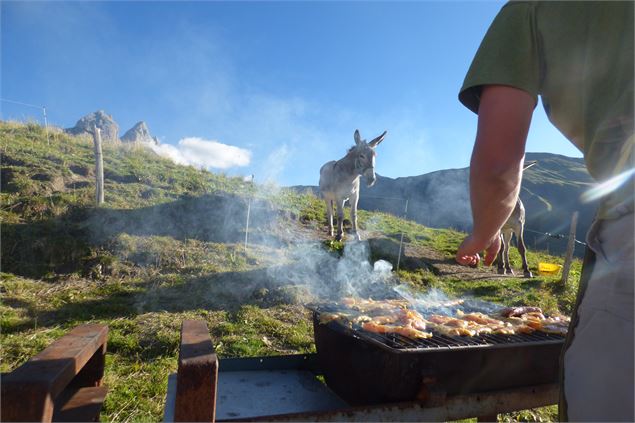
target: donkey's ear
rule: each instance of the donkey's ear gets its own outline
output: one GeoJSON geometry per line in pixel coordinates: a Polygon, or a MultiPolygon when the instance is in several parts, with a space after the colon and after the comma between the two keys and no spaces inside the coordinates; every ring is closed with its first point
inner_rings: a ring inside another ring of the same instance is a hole
{"type": "Polygon", "coordinates": [[[354,138],[356,145],[360,145],[362,142],[359,131],[356,129],[354,134],[354,138]]]}
{"type": "Polygon", "coordinates": [[[374,148],[381,143],[384,139],[387,132],[388,131],[384,131],[383,134],[382,134],[368,143],[368,145],[372,148],[374,148]]]}

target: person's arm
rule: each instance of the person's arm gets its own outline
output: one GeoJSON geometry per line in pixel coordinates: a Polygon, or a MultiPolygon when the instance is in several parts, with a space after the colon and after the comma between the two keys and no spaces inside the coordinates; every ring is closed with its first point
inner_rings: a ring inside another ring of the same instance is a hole
{"type": "Polygon", "coordinates": [[[525,91],[508,86],[490,85],[483,87],[478,112],[478,129],[470,166],[470,192],[473,220],[473,232],[463,242],[457,251],[456,260],[462,265],[477,265],[480,259],[479,252],[486,250],[485,265],[491,265],[500,247],[499,230],[512,213],[519,193],[523,168],[525,144],[535,103],[534,97],[525,91]]]}

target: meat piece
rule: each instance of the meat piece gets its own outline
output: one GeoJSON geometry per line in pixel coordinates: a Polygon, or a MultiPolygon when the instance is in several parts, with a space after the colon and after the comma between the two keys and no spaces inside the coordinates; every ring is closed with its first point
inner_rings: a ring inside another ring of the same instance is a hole
{"type": "Polygon", "coordinates": [[[401,312],[401,317],[400,321],[419,330],[426,330],[427,321],[426,321],[421,314],[414,310],[401,309],[400,314],[401,312]]]}
{"type": "Polygon", "coordinates": [[[432,337],[432,334],[428,332],[424,332],[407,325],[402,326],[394,325],[384,325],[375,323],[371,321],[362,324],[362,329],[371,332],[383,334],[392,333],[403,335],[403,336],[415,339],[422,338],[428,338],[432,337]]]}
{"type": "Polygon", "coordinates": [[[514,327],[517,333],[531,333],[535,331],[563,335],[567,333],[570,319],[564,316],[545,317],[541,312],[534,311],[525,313],[518,317],[511,317],[507,319],[514,327]]]}
{"type": "Polygon", "coordinates": [[[568,325],[564,326],[560,324],[543,324],[539,330],[542,332],[553,334],[566,335],[568,331],[568,325]]]}
{"type": "Polygon", "coordinates": [[[538,313],[542,314],[542,310],[538,307],[531,307],[525,306],[523,307],[511,307],[503,309],[500,313],[502,317],[519,317],[525,314],[530,313],[538,313]]]}
{"type": "Polygon", "coordinates": [[[448,316],[438,315],[432,315],[428,317],[429,321],[438,325],[441,325],[449,327],[465,328],[468,326],[468,322],[464,320],[459,319],[448,316]]]}
{"type": "Polygon", "coordinates": [[[473,329],[469,329],[465,327],[451,327],[443,324],[433,323],[429,323],[428,327],[434,331],[443,335],[450,336],[473,336],[477,335],[477,331],[473,329]]]}
{"type": "Polygon", "coordinates": [[[496,327],[495,330],[494,328],[492,333],[495,334],[508,335],[512,335],[516,334],[516,332],[514,328],[511,324],[506,324],[506,326],[496,327]]]}
{"type": "Polygon", "coordinates": [[[457,312],[457,317],[461,319],[475,322],[480,324],[487,325],[505,325],[502,321],[491,317],[479,312],[475,312],[466,314],[459,310],[457,312]]]}
{"type": "Polygon", "coordinates": [[[529,334],[534,332],[536,328],[527,324],[527,320],[523,319],[520,317],[511,317],[506,319],[506,322],[510,323],[514,330],[516,334],[529,334]]]}
{"type": "Polygon", "coordinates": [[[352,323],[359,324],[373,320],[373,317],[365,315],[360,315],[356,316],[351,316],[348,318],[352,323]]]}
{"type": "Polygon", "coordinates": [[[554,334],[567,335],[568,329],[570,323],[570,319],[564,316],[545,317],[541,322],[542,323],[538,330],[542,332],[554,334]]]}
{"type": "Polygon", "coordinates": [[[388,315],[383,315],[375,316],[370,319],[373,323],[380,324],[384,324],[393,323],[397,322],[400,318],[400,316],[396,314],[392,314],[388,315]]]}
{"type": "Polygon", "coordinates": [[[510,323],[491,317],[479,312],[475,312],[466,314],[459,310],[457,310],[457,317],[463,320],[470,322],[473,325],[469,327],[478,331],[478,334],[485,334],[489,333],[511,335],[515,334],[514,328],[510,323]]]}

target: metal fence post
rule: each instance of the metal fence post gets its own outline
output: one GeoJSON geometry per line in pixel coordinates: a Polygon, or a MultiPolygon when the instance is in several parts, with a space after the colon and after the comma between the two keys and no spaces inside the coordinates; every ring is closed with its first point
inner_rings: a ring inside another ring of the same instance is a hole
{"type": "MultiPolygon", "coordinates": [[[[403,238],[404,234],[403,230],[402,230],[400,238],[399,250],[397,264],[396,269],[398,273],[400,266],[400,260],[402,252],[403,238]]],[[[405,203],[404,216],[403,214],[404,221],[407,215],[407,214],[409,199],[406,199],[405,203]]]]}
{"type": "MultiPolygon", "coordinates": [[[[247,254],[248,239],[249,229],[250,216],[251,198],[251,192],[248,197],[248,203],[246,221],[245,233],[244,250],[245,254],[247,254]]],[[[253,188],[254,177],[252,173],[250,183],[253,188]]]]}
{"type": "Polygon", "coordinates": [[[104,203],[104,188],[103,165],[103,161],[100,128],[93,124],[93,133],[94,149],[96,165],[96,203],[97,207],[104,203]]]}
{"type": "Polygon", "coordinates": [[[47,146],[50,146],[49,135],[47,120],[46,107],[44,106],[42,106],[43,114],[45,129],[47,140],[47,146]]]}

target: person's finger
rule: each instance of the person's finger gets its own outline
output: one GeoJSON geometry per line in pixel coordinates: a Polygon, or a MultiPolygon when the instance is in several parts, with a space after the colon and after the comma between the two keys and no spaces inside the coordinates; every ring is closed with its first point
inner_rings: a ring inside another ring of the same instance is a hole
{"type": "Polygon", "coordinates": [[[473,244],[473,240],[470,234],[469,236],[466,237],[458,248],[455,256],[455,260],[460,264],[464,266],[470,266],[472,267],[477,265],[480,259],[478,255],[478,251],[473,244]]]}
{"type": "Polygon", "coordinates": [[[500,237],[496,236],[493,241],[486,249],[486,253],[484,259],[484,265],[489,266],[494,262],[499,251],[500,245],[500,237]]]}
{"type": "Polygon", "coordinates": [[[465,266],[476,266],[480,260],[480,258],[478,254],[474,255],[463,255],[457,254],[456,258],[455,258],[458,263],[465,266]]]}

